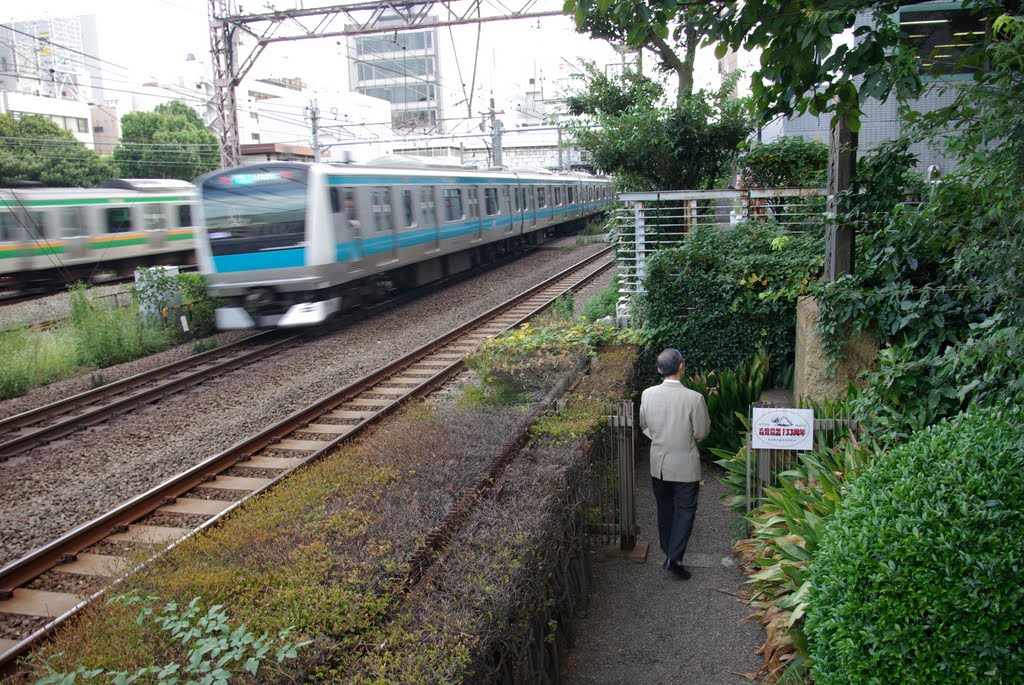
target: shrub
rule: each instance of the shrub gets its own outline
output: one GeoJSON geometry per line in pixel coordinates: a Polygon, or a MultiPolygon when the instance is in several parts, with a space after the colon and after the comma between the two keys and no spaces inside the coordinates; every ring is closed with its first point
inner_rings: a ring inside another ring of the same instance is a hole
{"type": "Polygon", "coordinates": [[[751,359],[735,368],[704,374],[695,374],[683,379],[684,385],[701,393],[705,398],[711,424],[711,432],[701,444],[701,451],[706,454],[713,448],[734,452],[740,447],[746,429],[740,416],[746,416],[750,408],[760,397],[769,363],[768,355],[761,351],[751,359]]]}
{"type": "Polygon", "coordinates": [[[84,288],[79,288],[71,292],[71,320],[76,336],[77,361],[80,365],[101,368],[131,360],[166,349],[171,345],[171,338],[161,324],[143,322],[136,308],[106,308],[99,306],[89,299],[84,288]]]}
{"type": "Polygon", "coordinates": [[[872,465],[850,484],[848,495],[834,515],[827,520],[818,550],[811,563],[806,628],[816,683],[1016,683],[1024,681],[1024,620],[1020,612],[1024,591],[1020,581],[1024,542],[1024,417],[1020,409],[1004,406],[998,411],[966,413],[914,434],[909,441],[872,465]]]}
{"type": "Polygon", "coordinates": [[[740,161],[743,169],[742,174],[744,186],[766,188],[793,187],[818,187],[825,186],[828,156],[828,146],[822,142],[806,139],[800,136],[782,137],[771,143],[763,143],[755,145],[743,155],[740,161]]]}
{"type": "Polygon", "coordinates": [[[787,367],[793,359],[796,315],[795,301],[819,274],[823,261],[823,238],[804,234],[793,234],[774,223],[746,222],[728,230],[710,226],[698,227],[678,248],[660,251],[649,260],[644,281],[645,294],[637,302],[653,351],[674,346],[684,354],[689,372],[699,373],[735,367],[749,359],[762,347],[770,354],[774,371],[787,367]]]}

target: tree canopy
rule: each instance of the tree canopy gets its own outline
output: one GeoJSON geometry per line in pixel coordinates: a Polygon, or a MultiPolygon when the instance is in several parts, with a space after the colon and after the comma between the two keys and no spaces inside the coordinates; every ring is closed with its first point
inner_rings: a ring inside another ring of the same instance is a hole
{"type": "Polygon", "coordinates": [[[48,186],[65,187],[89,187],[117,175],[116,167],[103,157],[80,142],[70,133],[48,119],[37,115],[26,115],[16,120],[8,115],[0,115],[0,186],[7,186],[20,182],[38,182],[48,186]]]}
{"type": "Polygon", "coordinates": [[[113,153],[124,177],[151,178],[174,178],[188,181],[219,166],[219,152],[217,138],[205,128],[201,119],[192,108],[178,100],[156,106],[155,112],[135,112],[124,115],[121,120],[121,142],[113,153]]]}
{"type": "MultiPolygon", "coordinates": [[[[718,58],[731,49],[761,50],[760,67],[751,74],[753,105],[758,115],[766,119],[778,114],[833,112],[845,118],[854,130],[859,124],[861,101],[867,97],[884,99],[894,94],[901,99],[919,95],[922,85],[916,51],[892,17],[904,2],[867,0],[746,0],[742,3],[723,0],[690,1],[684,0],[566,0],[563,11],[575,17],[578,30],[605,39],[655,51],[664,67],[673,69],[689,60],[692,85],[692,55],[698,45],[715,45],[718,58]],[[836,39],[851,30],[856,39],[854,46],[836,39]]],[[[995,16],[1002,11],[996,0],[967,0],[966,7],[995,16]]],[[[680,98],[689,94],[680,77],[680,98]]]]}
{"type": "Polygon", "coordinates": [[[663,88],[649,78],[628,70],[616,78],[608,77],[592,63],[584,63],[586,86],[582,92],[566,99],[570,112],[584,117],[570,125],[576,146],[588,152],[595,167],[616,176],[621,188],[627,190],[646,190],[658,188],[709,188],[727,176],[739,144],[752,132],[744,103],[729,98],[731,82],[715,93],[701,92],[667,107],[662,101],[663,88]]]}

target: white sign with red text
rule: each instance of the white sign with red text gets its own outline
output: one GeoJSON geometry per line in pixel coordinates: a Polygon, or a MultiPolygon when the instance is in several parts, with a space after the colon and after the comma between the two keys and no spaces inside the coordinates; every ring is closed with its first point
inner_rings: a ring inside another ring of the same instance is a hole
{"type": "Polygon", "coordinates": [[[803,451],[813,450],[814,426],[814,415],[812,409],[771,408],[754,407],[753,412],[752,435],[753,433],[752,449],[777,449],[803,451]]]}

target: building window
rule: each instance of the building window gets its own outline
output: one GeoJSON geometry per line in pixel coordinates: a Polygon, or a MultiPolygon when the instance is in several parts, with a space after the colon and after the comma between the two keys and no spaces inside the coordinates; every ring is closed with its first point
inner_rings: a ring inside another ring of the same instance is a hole
{"type": "Polygon", "coordinates": [[[251,135],[251,139],[256,142],[260,142],[260,134],[258,133],[252,133],[251,135]]]}
{"type": "Polygon", "coordinates": [[[104,131],[104,127],[102,126],[94,126],[94,133],[103,133],[104,131]]]}
{"type": "Polygon", "coordinates": [[[965,50],[984,42],[988,31],[988,25],[982,17],[965,9],[948,8],[938,9],[935,5],[922,4],[901,7],[897,15],[901,31],[905,33],[909,42],[916,49],[924,74],[932,76],[971,73],[969,67],[957,64],[965,50]]]}

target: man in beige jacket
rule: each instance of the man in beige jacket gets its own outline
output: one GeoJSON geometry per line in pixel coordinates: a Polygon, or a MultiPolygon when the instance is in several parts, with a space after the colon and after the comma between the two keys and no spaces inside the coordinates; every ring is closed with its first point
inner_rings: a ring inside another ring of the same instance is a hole
{"type": "Polygon", "coordinates": [[[651,440],[650,463],[653,490],[656,500],[660,546],[666,557],[664,567],[685,581],[691,574],[681,564],[692,529],[697,506],[701,468],[697,443],[709,434],[710,422],[704,396],[683,386],[681,380],[685,367],[681,353],[675,349],[666,349],[658,355],[657,367],[664,380],[662,384],[648,388],[642,394],[640,410],[640,427],[651,440]]]}

